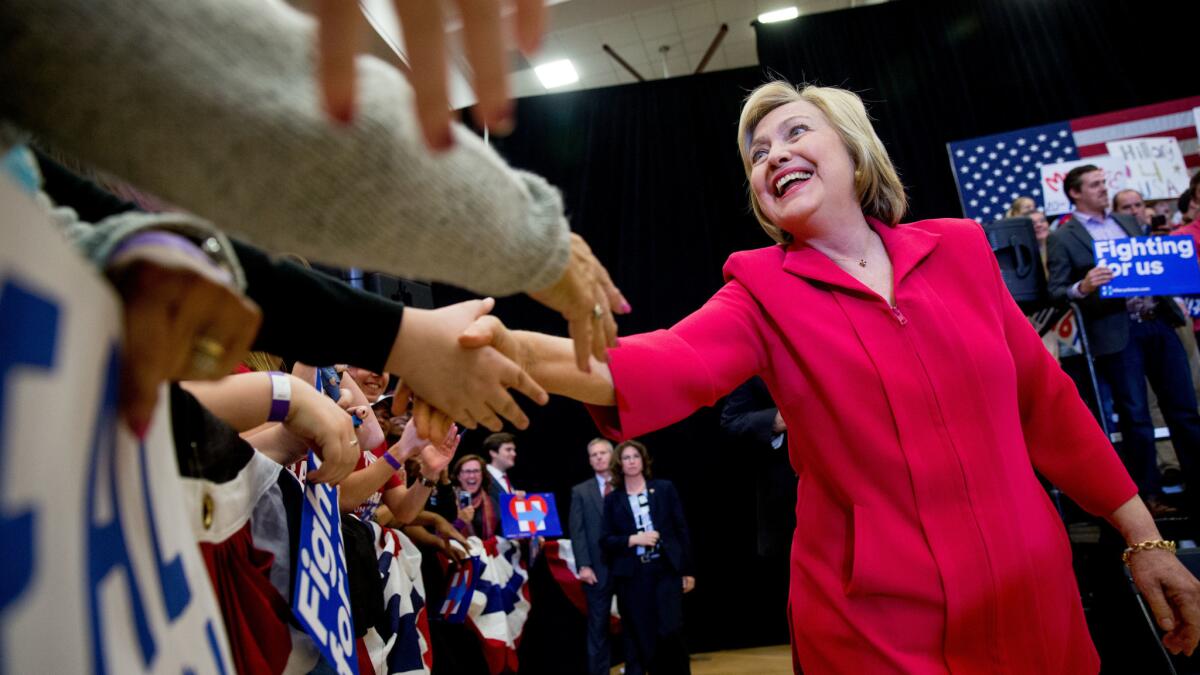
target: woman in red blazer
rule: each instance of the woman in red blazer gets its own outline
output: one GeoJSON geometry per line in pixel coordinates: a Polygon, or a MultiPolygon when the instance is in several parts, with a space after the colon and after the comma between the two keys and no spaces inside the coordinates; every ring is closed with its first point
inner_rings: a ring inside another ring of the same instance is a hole
{"type": "Polygon", "coordinates": [[[463,344],[492,344],[515,357],[544,388],[593,404],[593,415],[607,436],[629,438],[668,425],[717,400],[754,374],[763,377],[789,428],[806,429],[788,438],[793,465],[804,468],[798,490],[789,608],[794,656],[806,673],[1096,673],[1100,665],[1082,611],[1065,530],[1034,473],[1039,471],[1085,508],[1108,519],[1135,549],[1128,555],[1135,581],[1147,598],[1172,652],[1192,652],[1200,635],[1200,584],[1179,563],[1161,536],[1113,449],[1006,289],[982,229],[972,221],[944,219],[898,224],[907,204],[902,185],[857,96],[844,90],[770,82],[751,93],[742,112],[738,139],[756,216],[778,245],[731,255],[724,269],[726,284],[705,305],[670,329],[625,338],[587,373],[575,369],[568,339],[506,330],[494,319],[484,319],[464,336],[463,344]]]}

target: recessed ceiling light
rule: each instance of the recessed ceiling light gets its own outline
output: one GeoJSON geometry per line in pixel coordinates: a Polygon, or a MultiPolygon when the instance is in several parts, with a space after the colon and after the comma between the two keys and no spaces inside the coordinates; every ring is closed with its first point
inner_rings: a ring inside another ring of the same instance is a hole
{"type": "Polygon", "coordinates": [[[534,67],[535,73],[545,88],[550,89],[565,86],[579,81],[579,77],[570,59],[563,59],[534,67]]]}
{"type": "Polygon", "coordinates": [[[794,19],[799,16],[799,11],[795,6],[784,8],[763,13],[758,16],[759,23],[770,23],[784,21],[794,19]]]}

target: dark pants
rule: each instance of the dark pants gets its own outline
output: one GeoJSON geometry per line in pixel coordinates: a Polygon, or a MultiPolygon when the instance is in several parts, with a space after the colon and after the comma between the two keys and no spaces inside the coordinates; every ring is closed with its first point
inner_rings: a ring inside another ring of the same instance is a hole
{"type": "Polygon", "coordinates": [[[638,564],[633,575],[615,580],[626,653],[625,675],[642,675],[647,672],[657,675],[690,674],[690,664],[682,629],[682,577],[660,558],[649,562],[638,564]]]}
{"type": "Polygon", "coordinates": [[[587,637],[588,671],[590,675],[609,675],[611,666],[611,655],[609,638],[613,593],[612,578],[606,574],[604,582],[591,585],[583,583],[587,604],[587,637]]]}
{"type": "Polygon", "coordinates": [[[1159,318],[1143,322],[1130,321],[1130,342],[1122,352],[1097,358],[1096,366],[1111,388],[1115,412],[1119,415],[1119,429],[1122,435],[1122,459],[1143,496],[1150,497],[1161,494],[1161,475],[1158,469],[1153,424],[1150,416],[1146,384],[1147,378],[1156,394],[1188,487],[1189,503],[1194,505],[1200,497],[1200,476],[1197,472],[1196,459],[1200,449],[1200,417],[1186,353],[1173,328],[1159,318]]]}

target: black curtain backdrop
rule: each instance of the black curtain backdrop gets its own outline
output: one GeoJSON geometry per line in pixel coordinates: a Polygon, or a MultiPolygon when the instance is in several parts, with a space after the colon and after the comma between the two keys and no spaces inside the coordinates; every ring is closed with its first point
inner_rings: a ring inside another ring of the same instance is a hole
{"type": "Polygon", "coordinates": [[[867,101],[878,131],[911,194],[910,220],[962,215],[945,146],[946,142],[1193,95],[1200,91],[1196,44],[1186,31],[1171,28],[1193,23],[1197,5],[1193,0],[896,0],[884,4],[826,13],[787,22],[757,25],[759,64],[791,81],[846,87],[859,93],[867,101]]]}

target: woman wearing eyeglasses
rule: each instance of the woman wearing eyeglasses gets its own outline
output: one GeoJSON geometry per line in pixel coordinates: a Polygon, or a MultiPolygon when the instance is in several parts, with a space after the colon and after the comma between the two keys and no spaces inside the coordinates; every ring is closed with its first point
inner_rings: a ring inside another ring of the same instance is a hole
{"type": "Polygon", "coordinates": [[[625,641],[626,675],[640,675],[648,670],[656,675],[664,673],[690,673],[688,655],[682,632],[682,594],[694,589],[689,535],[680,500],[673,484],[668,481],[651,479],[651,459],[645,446],[636,440],[619,443],[614,454],[616,465],[612,471],[614,489],[605,499],[605,517],[601,544],[609,560],[610,573],[614,581],[625,641]]]}

